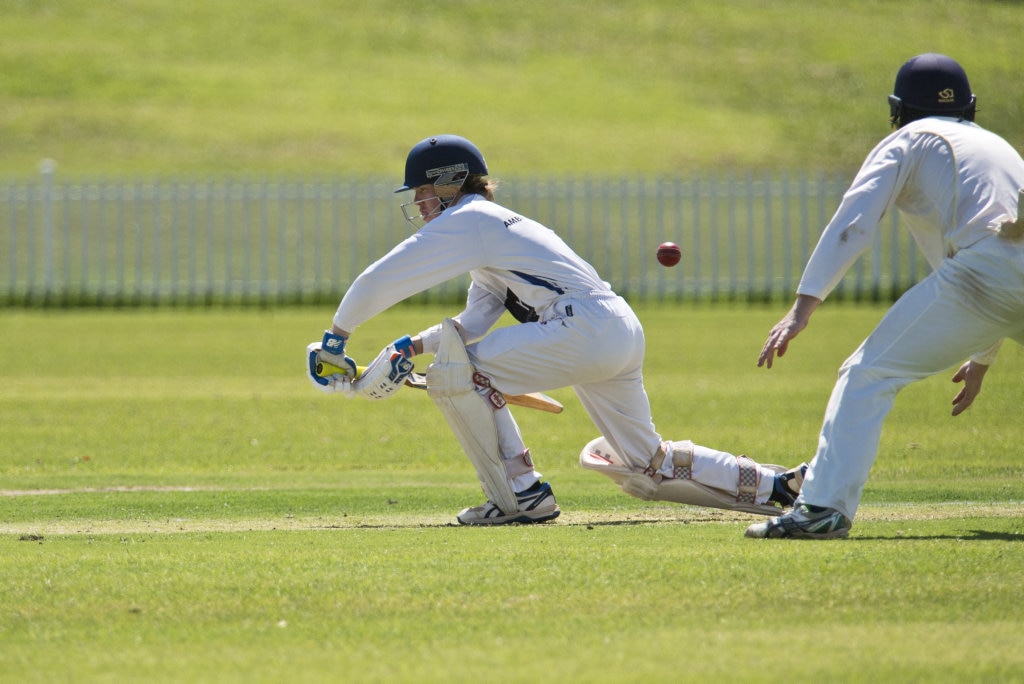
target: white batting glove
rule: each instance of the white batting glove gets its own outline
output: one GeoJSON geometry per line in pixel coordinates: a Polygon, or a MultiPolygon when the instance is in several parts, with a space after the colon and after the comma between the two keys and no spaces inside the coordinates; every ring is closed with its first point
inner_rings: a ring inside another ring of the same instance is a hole
{"type": "Polygon", "coordinates": [[[414,363],[406,357],[392,344],[385,348],[357,379],[350,384],[351,391],[370,400],[379,400],[391,398],[404,384],[406,379],[414,372],[414,363]]]}
{"type": "Polygon", "coordinates": [[[307,375],[316,388],[328,393],[344,390],[358,375],[358,371],[355,361],[344,354],[346,338],[335,334],[330,331],[325,331],[322,341],[310,343],[307,347],[307,364],[306,369],[307,375]]]}

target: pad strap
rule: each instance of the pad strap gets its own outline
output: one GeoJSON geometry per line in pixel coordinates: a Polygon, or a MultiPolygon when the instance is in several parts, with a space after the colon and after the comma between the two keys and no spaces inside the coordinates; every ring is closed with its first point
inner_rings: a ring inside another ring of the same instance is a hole
{"type": "Polygon", "coordinates": [[[489,377],[479,371],[475,371],[472,376],[473,382],[476,385],[478,393],[485,397],[488,404],[496,411],[505,407],[507,403],[503,394],[498,390],[492,387],[489,377]]]}
{"type": "Polygon", "coordinates": [[[667,442],[671,450],[671,454],[673,465],[673,476],[675,479],[688,480],[692,479],[692,465],[694,453],[694,446],[692,441],[667,442]]]}
{"type": "Polygon", "coordinates": [[[534,465],[528,448],[519,455],[503,460],[506,471],[510,480],[521,475],[532,473],[534,470],[534,465]]]}
{"type": "Polygon", "coordinates": [[[675,479],[692,479],[692,464],[694,452],[693,443],[689,441],[670,442],[666,441],[661,443],[660,447],[651,460],[649,464],[643,471],[656,484],[662,481],[663,475],[659,472],[667,458],[673,467],[671,477],[675,479]]]}
{"type": "Polygon", "coordinates": [[[756,499],[760,477],[760,471],[757,464],[751,459],[745,455],[738,455],[736,458],[739,469],[737,502],[743,503],[754,504],[756,499]]]}

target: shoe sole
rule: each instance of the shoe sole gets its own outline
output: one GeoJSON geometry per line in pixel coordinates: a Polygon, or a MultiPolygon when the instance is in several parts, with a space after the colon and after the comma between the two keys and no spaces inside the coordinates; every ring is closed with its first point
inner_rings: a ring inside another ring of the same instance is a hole
{"type": "Polygon", "coordinates": [[[482,518],[478,520],[469,521],[465,521],[457,517],[458,524],[466,526],[496,526],[514,524],[530,524],[547,522],[556,518],[560,515],[560,509],[556,508],[552,511],[547,512],[540,516],[532,516],[528,514],[522,514],[514,516],[505,516],[494,518],[482,518]]]}
{"type": "Polygon", "coordinates": [[[787,532],[777,535],[763,535],[755,533],[751,534],[749,529],[745,533],[745,537],[749,538],[764,539],[817,539],[824,540],[846,538],[850,530],[847,528],[825,533],[795,532],[787,532]]]}
{"type": "Polygon", "coordinates": [[[836,530],[830,532],[822,533],[801,532],[789,533],[781,536],[773,537],[765,537],[768,538],[780,538],[803,539],[819,539],[824,540],[833,539],[846,538],[850,530],[847,527],[842,529],[836,530]]]}

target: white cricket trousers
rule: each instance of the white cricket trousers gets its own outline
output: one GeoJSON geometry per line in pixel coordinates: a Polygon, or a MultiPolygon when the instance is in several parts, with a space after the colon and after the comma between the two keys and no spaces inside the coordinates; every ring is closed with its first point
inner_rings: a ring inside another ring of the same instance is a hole
{"type": "MultiPolygon", "coordinates": [[[[598,430],[630,465],[640,470],[646,468],[663,441],[652,420],[650,403],[643,384],[642,369],[645,351],[645,339],[641,323],[628,303],[617,295],[602,293],[590,296],[561,298],[542,322],[498,327],[466,349],[475,368],[490,379],[491,385],[507,395],[572,387],[598,430]]],[[[734,495],[738,493],[739,468],[735,455],[695,445],[691,479],[734,495]]],[[[508,458],[522,453],[525,448],[520,432],[507,406],[495,413],[502,458],[508,458]]],[[[771,494],[774,472],[761,466],[757,501],[762,503],[771,494]]],[[[516,491],[520,491],[541,476],[536,471],[513,480],[516,491]]],[[[663,467],[670,473],[670,462],[663,467]]]]}
{"type": "MultiPolygon", "coordinates": [[[[806,476],[798,502],[833,508],[852,520],[858,508],[864,486],[877,455],[883,422],[892,408],[897,393],[908,384],[962,364],[968,357],[986,350],[998,341],[1008,337],[1024,345],[1024,244],[993,236],[957,253],[901,297],[886,314],[875,329],[841,367],[826,410],[817,451],[806,476]]],[[[983,410],[978,404],[971,410],[983,410]]]]}

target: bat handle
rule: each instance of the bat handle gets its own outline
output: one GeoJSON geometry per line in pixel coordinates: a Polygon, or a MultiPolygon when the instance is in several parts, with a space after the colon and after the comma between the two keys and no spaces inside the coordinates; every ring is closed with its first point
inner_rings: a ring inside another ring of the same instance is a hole
{"type": "MultiPolygon", "coordinates": [[[[323,361],[317,361],[315,368],[316,374],[321,377],[327,377],[334,374],[339,374],[351,377],[352,373],[350,368],[346,369],[323,361]]],[[[357,367],[356,372],[356,376],[351,379],[355,380],[365,371],[365,367],[357,367]]]]}

